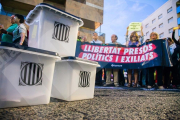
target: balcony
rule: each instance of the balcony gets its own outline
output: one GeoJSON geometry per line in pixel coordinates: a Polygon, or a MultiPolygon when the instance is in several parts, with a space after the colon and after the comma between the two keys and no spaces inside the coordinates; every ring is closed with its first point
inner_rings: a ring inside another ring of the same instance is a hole
{"type": "Polygon", "coordinates": [[[99,27],[102,22],[103,24],[103,10],[89,6],[83,3],[77,2],[73,0],[66,0],[66,6],[65,11],[70,13],[81,18],[82,18],[83,22],[84,20],[85,25],[84,27],[91,25],[91,28],[89,26],[88,28],[92,29],[96,30],[95,29],[99,27]]]}

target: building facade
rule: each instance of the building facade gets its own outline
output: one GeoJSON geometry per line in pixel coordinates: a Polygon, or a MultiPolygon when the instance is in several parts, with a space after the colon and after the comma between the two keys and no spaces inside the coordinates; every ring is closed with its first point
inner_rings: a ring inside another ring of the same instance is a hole
{"type": "MultiPolygon", "coordinates": [[[[103,14],[104,4],[104,0],[0,0],[0,2],[2,6],[2,8],[0,12],[0,24],[3,24],[5,28],[9,28],[7,27],[11,25],[10,24],[9,20],[11,15],[17,13],[17,14],[21,14],[25,16],[29,13],[29,11],[33,9],[37,4],[42,3],[47,3],[53,6],[70,13],[81,18],[85,24],[79,29],[81,37],[82,36],[86,36],[89,42],[90,41],[92,40],[92,33],[99,27],[103,24],[103,14]]],[[[104,43],[105,42],[105,38],[104,36],[100,36],[99,39],[100,40],[104,43]]]]}
{"type": "MultiPolygon", "coordinates": [[[[150,36],[151,32],[155,32],[159,34],[159,38],[161,39],[162,38],[172,37],[172,35],[173,27],[177,27],[178,25],[177,5],[178,0],[169,0],[154,12],[150,15],[144,20],[142,22],[144,36],[144,40],[149,39],[150,39],[150,36]]],[[[176,31],[175,34],[175,38],[177,39],[179,38],[178,31],[176,31]]]]}
{"type": "MultiPolygon", "coordinates": [[[[177,21],[179,27],[180,25],[180,0],[176,3],[177,11],[177,21]]],[[[178,36],[180,36],[180,30],[178,30],[178,36]]]]}

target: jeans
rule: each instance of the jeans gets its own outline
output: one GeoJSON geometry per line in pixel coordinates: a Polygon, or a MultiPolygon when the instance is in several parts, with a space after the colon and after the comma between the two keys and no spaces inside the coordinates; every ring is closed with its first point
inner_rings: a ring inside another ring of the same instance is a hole
{"type": "Polygon", "coordinates": [[[146,69],[142,69],[142,85],[146,86],[146,82],[147,70],[146,69]]]}
{"type": "Polygon", "coordinates": [[[157,70],[157,74],[158,86],[162,86],[163,84],[162,80],[163,76],[163,67],[159,66],[158,67],[154,67],[148,68],[148,74],[149,72],[148,77],[148,85],[153,86],[155,82],[154,81],[154,74],[155,68],[157,70]]]}
{"type": "MultiPolygon", "coordinates": [[[[112,69],[106,69],[106,84],[112,84],[113,82],[111,82],[111,77],[112,69]]],[[[114,84],[115,85],[119,85],[119,81],[118,76],[119,78],[118,73],[119,69],[113,69],[113,70],[114,84]]]]}

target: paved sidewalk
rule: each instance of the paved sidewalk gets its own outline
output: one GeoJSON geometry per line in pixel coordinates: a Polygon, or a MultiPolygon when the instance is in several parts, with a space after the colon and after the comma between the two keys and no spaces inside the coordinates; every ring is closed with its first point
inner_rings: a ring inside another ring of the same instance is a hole
{"type": "Polygon", "coordinates": [[[25,107],[12,108],[0,109],[0,120],[15,119],[48,119],[46,120],[53,119],[78,119],[76,120],[85,119],[124,119],[128,119],[126,120],[135,119],[171,119],[176,120],[180,119],[180,90],[173,90],[175,89],[169,90],[155,90],[151,91],[140,88],[115,87],[114,87],[96,87],[95,91],[95,95],[94,99],[85,100],[70,102],[68,102],[52,98],[50,104],[46,105],[31,106],[25,107]]]}

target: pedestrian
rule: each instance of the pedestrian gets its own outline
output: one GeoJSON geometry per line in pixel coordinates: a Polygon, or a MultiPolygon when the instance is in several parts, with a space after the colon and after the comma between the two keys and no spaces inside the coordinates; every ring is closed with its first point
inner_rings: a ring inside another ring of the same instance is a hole
{"type": "Polygon", "coordinates": [[[92,39],[91,43],[95,43],[102,44],[102,41],[98,40],[98,35],[95,31],[93,34],[93,41],[92,39]]]}
{"type": "Polygon", "coordinates": [[[82,37],[80,35],[80,31],[78,31],[77,40],[77,41],[81,41],[82,39],[82,37]]]}
{"type": "MultiPolygon", "coordinates": [[[[160,89],[164,89],[162,80],[163,78],[163,67],[161,66],[155,66],[157,67],[153,67],[147,68],[148,72],[148,84],[147,88],[150,89],[152,88],[155,82],[153,81],[155,81],[154,78],[154,73],[156,69],[157,71],[157,79],[158,83],[156,84],[158,84],[158,88],[160,89]]],[[[148,41],[158,40],[159,39],[159,35],[155,32],[152,32],[150,35],[150,40],[148,41]]]]}
{"type": "MultiPolygon", "coordinates": [[[[119,87],[119,74],[118,76],[119,69],[113,68],[114,69],[107,68],[106,71],[106,84],[103,86],[108,86],[112,83],[111,80],[111,74],[113,70],[114,85],[117,87],[119,87]]],[[[118,37],[116,36],[118,35],[113,34],[111,37],[111,42],[106,45],[110,45],[115,44],[117,45],[121,43],[117,42],[118,37]]]]}
{"type": "Polygon", "coordinates": [[[81,40],[81,42],[88,42],[87,39],[86,35],[85,37],[84,35],[81,40]]]}
{"type": "Polygon", "coordinates": [[[10,33],[7,31],[3,29],[1,29],[1,33],[2,31],[5,35],[6,34],[13,36],[13,39],[12,40],[14,44],[22,45],[24,46],[28,46],[27,35],[27,29],[24,23],[24,16],[23,16],[19,14],[15,14],[14,19],[15,23],[19,26],[15,28],[15,30],[11,33],[10,33]]]}
{"type": "MultiPolygon", "coordinates": [[[[100,83],[101,86],[103,84],[102,79],[102,68],[97,68],[96,71],[96,83],[100,83]]],[[[102,44],[102,41],[98,40],[98,34],[95,32],[94,31],[92,38],[94,39],[89,43],[102,44]]]]}
{"type": "MultiPolygon", "coordinates": [[[[180,46],[180,36],[178,40],[175,39],[175,31],[176,29],[180,29],[179,25],[178,27],[175,27],[173,28],[172,39],[175,43],[175,44],[180,46]]],[[[180,63],[178,63],[178,75],[179,81],[178,79],[178,84],[180,87],[180,63]]],[[[180,57],[180,56],[179,55],[179,57],[180,57]]]]}
{"type": "MultiPolygon", "coordinates": [[[[14,20],[15,15],[12,15],[10,18],[11,25],[10,25],[6,31],[9,33],[12,33],[15,29],[15,27],[16,29],[18,25],[19,24],[15,23],[15,18],[14,20]]],[[[8,34],[2,34],[2,38],[1,41],[4,42],[12,43],[13,42],[12,39],[13,41],[13,36],[8,34]]],[[[4,29],[4,26],[2,25],[0,25],[0,29],[4,29]]]]}
{"type": "MultiPolygon", "coordinates": [[[[147,73],[147,69],[145,68],[141,70],[142,72],[142,87],[146,87],[147,83],[146,85],[147,73]]],[[[147,39],[146,38],[145,43],[148,43],[149,41],[149,39],[147,39]]]]}
{"type": "MultiPolygon", "coordinates": [[[[135,31],[131,33],[130,38],[129,42],[128,40],[127,42],[128,38],[128,31],[129,27],[127,27],[126,38],[127,43],[126,41],[126,47],[129,47],[133,45],[137,47],[139,47],[140,44],[141,46],[141,42],[139,41],[139,37],[137,33],[136,31],[135,33],[135,31]]],[[[138,69],[134,69],[134,76],[135,82],[133,86],[133,87],[137,87],[138,81],[138,69]]],[[[128,69],[128,87],[131,87],[132,85],[131,79],[132,75],[132,69],[128,69]]],[[[141,36],[145,36],[143,34],[143,30],[142,32],[143,28],[142,26],[141,28],[141,36]]]]}
{"type": "Polygon", "coordinates": [[[179,59],[180,53],[180,46],[174,43],[174,42],[171,38],[167,38],[168,43],[169,47],[169,49],[172,61],[173,66],[171,67],[166,67],[165,70],[165,77],[164,84],[166,88],[170,86],[169,84],[168,86],[168,82],[170,79],[170,72],[172,72],[172,76],[173,78],[172,83],[173,87],[172,85],[173,88],[177,88],[178,82],[178,64],[180,61],[180,57],[179,59]]]}

